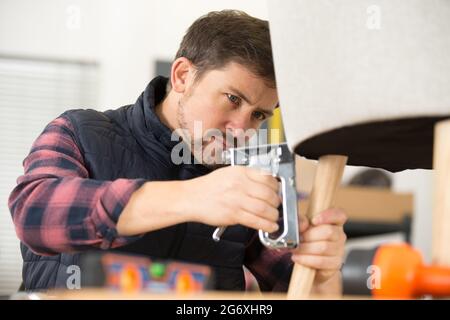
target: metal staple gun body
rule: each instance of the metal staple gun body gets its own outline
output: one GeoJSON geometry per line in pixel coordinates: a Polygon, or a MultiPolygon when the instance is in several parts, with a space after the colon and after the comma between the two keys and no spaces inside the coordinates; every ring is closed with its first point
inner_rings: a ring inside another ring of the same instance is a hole
{"type": "MultiPolygon", "coordinates": [[[[223,152],[223,159],[225,163],[233,166],[240,165],[259,168],[277,178],[280,184],[280,192],[282,203],[278,209],[280,213],[279,230],[274,233],[270,233],[259,230],[259,236],[260,240],[266,247],[275,249],[288,248],[296,248],[299,243],[299,236],[297,206],[297,193],[295,183],[295,161],[294,156],[290,151],[286,143],[281,144],[273,144],[236,148],[231,148],[223,152]]],[[[213,239],[218,242],[227,227],[218,227],[213,234],[213,239]]]]}

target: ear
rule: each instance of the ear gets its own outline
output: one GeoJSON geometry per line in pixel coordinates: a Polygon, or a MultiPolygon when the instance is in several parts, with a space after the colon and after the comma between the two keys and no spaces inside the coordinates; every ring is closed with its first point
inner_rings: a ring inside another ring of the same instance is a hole
{"type": "Polygon", "coordinates": [[[193,80],[194,71],[194,67],[190,60],[184,57],[180,57],[175,60],[172,64],[171,71],[171,85],[173,90],[178,93],[183,93],[193,80]]]}

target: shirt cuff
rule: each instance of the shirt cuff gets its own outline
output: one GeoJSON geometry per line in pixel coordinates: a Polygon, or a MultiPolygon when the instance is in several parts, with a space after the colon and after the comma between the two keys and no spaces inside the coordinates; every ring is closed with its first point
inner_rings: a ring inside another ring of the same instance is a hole
{"type": "Polygon", "coordinates": [[[129,200],[132,194],[144,184],[147,181],[143,179],[136,179],[132,180],[126,179],[119,179],[110,183],[110,184],[98,199],[96,209],[93,216],[93,220],[97,236],[102,239],[100,246],[101,249],[108,249],[122,246],[135,241],[142,237],[144,235],[128,236],[118,236],[117,223],[122,212],[129,200]]]}

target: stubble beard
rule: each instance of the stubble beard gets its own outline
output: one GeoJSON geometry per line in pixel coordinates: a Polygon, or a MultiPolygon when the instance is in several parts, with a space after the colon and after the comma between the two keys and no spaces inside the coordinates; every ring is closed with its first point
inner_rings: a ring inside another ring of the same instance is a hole
{"type": "Polygon", "coordinates": [[[192,135],[189,129],[188,123],[186,119],[186,110],[185,106],[187,101],[190,96],[190,92],[182,97],[178,100],[177,115],[177,120],[178,126],[181,130],[180,136],[184,141],[197,162],[201,164],[211,170],[216,170],[227,165],[220,162],[222,161],[217,161],[219,157],[213,157],[203,153],[203,150],[205,150],[205,146],[209,143],[204,141],[203,137],[196,139],[192,135]],[[205,157],[211,157],[205,161],[205,157]],[[195,147],[196,145],[202,148],[195,147]]]}

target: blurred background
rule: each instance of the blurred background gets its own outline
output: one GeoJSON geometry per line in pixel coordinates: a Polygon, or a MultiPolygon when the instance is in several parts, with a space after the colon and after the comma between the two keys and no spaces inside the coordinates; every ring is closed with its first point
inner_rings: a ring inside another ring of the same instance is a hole
{"type": "MultiPolygon", "coordinates": [[[[117,0],[0,0],[0,280],[0,294],[11,294],[20,286],[22,262],[18,242],[7,205],[7,200],[18,176],[22,174],[22,163],[34,140],[49,122],[67,109],[78,108],[89,108],[105,110],[133,103],[155,75],[167,75],[172,60],[185,31],[194,20],[210,11],[226,9],[239,9],[260,18],[267,19],[268,14],[265,2],[260,0],[237,1],[233,0],[192,0],[188,1],[174,0],[135,0],[131,1],[117,0]]],[[[351,222],[355,222],[352,231],[358,239],[357,244],[351,238],[348,245],[370,245],[396,239],[410,238],[428,260],[431,243],[431,228],[432,178],[431,173],[423,170],[407,171],[393,175],[385,173],[366,176],[364,168],[347,168],[344,175],[344,184],[358,186],[358,191],[351,188],[342,195],[342,206],[351,202],[351,222]],[[376,205],[390,200],[395,209],[378,215],[384,218],[373,221],[365,211],[384,210],[376,205]],[[382,236],[363,232],[376,225],[382,236]],[[412,217],[412,223],[404,228],[404,217],[412,217]]],[[[306,194],[310,191],[315,162],[298,159],[299,189],[306,194]]],[[[280,127],[281,121],[278,115],[269,126],[280,127]]]]}

